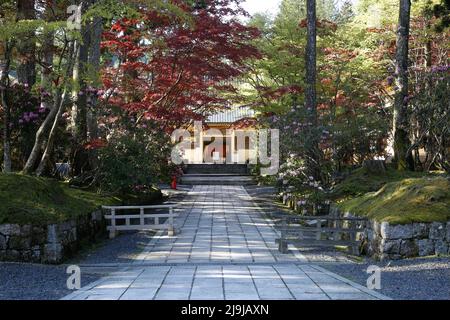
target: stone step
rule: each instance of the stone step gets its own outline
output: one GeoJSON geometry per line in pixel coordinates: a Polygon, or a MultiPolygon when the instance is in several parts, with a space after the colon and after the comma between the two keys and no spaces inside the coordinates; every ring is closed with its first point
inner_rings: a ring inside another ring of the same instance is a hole
{"type": "Polygon", "coordinates": [[[238,186],[247,185],[254,185],[256,184],[252,176],[246,175],[241,175],[219,174],[186,174],[180,178],[180,184],[187,185],[240,185],[238,186]]]}
{"type": "Polygon", "coordinates": [[[185,173],[190,174],[225,174],[244,175],[248,174],[248,169],[246,164],[188,164],[185,173]]]}

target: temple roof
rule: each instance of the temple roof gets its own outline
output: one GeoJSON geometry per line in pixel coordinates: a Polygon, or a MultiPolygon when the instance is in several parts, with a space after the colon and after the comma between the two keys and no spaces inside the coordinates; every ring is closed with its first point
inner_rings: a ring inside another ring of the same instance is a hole
{"type": "Polygon", "coordinates": [[[205,122],[208,123],[234,123],[240,120],[247,118],[253,118],[255,115],[255,111],[253,110],[249,107],[243,106],[245,107],[234,107],[212,115],[207,118],[205,122]]]}

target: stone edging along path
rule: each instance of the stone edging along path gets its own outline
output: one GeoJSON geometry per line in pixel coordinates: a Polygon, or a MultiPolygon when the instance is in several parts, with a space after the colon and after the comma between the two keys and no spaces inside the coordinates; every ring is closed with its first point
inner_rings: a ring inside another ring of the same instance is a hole
{"type": "Polygon", "coordinates": [[[450,222],[445,223],[441,222],[425,223],[412,223],[404,225],[393,225],[386,222],[379,223],[372,220],[366,232],[366,236],[368,240],[368,248],[369,254],[381,259],[396,259],[428,256],[433,255],[450,255],[450,222]]]}
{"type": "Polygon", "coordinates": [[[302,300],[353,299],[389,299],[384,296],[359,285],[315,265],[307,263],[306,259],[296,250],[284,255],[279,252],[274,240],[279,236],[270,221],[264,217],[243,186],[194,186],[181,203],[176,224],[180,231],[177,236],[171,238],[159,232],[150,242],[133,263],[126,265],[118,265],[116,270],[105,277],[63,298],[77,300],[92,299],[185,300],[192,299],[221,300],[298,299],[302,300]]]}
{"type": "Polygon", "coordinates": [[[101,210],[81,216],[75,219],[55,224],[43,225],[28,225],[6,224],[0,224],[0,261],[41,263],[52,264],[59,264],[79,250],[82,243],[87,240],[99,239],[106,234],[106,223],[103,218],[103,214],[101,210]]]}
{"type": "MultiPolygon", "coordinates": [[[[388,222],[378,222],[373,220],[369,220],[368,226],[363,234],[363,238],[367,240],[365,248],[367,253],[372,257],[378,260],[385,260],[389,259],[394,260],[409,258],[431,256],[431,255],[442,256],[450,255],[450,221],[446,222],[412,223],[401,225],[392,224],[388,222]]],[[[293,196],[286,194],[283,199],[283,204],[288,206],[290,209],[297,210],[297,202],[293,196]]],[[[343,212],[336,206],[332,205],[331,210],[336,216],[355,216],[350,212],[343,212]]]]}

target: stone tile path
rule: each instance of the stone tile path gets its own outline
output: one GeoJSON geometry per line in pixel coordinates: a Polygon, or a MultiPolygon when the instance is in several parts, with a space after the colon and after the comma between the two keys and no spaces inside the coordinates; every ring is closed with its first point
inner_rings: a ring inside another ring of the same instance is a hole
{"type": "Polygon", "coordinates": [[[177,237],[157,236],[135,263],[149,262],[156,263],[247,263],[257,263],[294,262],[305,261],[301,255],[284,255],[278,252],[275,240],[278,235],[268,220],[264,219],[248,194],[242,186],[195,186],[181,206],[177,227],[180,231],[177,237]]]}
{"type": "Polygon", "coordinates": [[[316,300],[337,299],[383,299],[387,298],[315,265],[308,264],[306,260],[296,249],[292,248],[291,253],[284,255],[279,253],[274,240],[279,236],[270,222],[262,216],[259,209],[242,186],[194,186],[179,208],[179,216],[176,221],[179,232],[176,237],[168,237],[160,233],[155,236],[135,262],[71,294],[63,299],[152,300],[239,300],[282,299],[316,300]]]}

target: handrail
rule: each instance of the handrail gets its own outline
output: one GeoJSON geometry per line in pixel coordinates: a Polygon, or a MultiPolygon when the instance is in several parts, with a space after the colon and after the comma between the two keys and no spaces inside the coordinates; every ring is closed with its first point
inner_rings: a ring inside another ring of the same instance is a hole
{"type": "Polygon", "coordinates": [[[102,206],[102,209],[106,210],[110,210],[110,214],[105,214],[104,218],[111,221],[111,225],[107,227],[110,233],[110,238],[115,238],[117,231],[126,230],[156,230],[167,229],[169,236],[173,236],[175,234],[174,219],[178,215],[173,210],[179,206],[176,204],[171,204],[169,205],[141,206],[102,206]],[[145,214],[145,209],[169,209],[169,213],[163,214],[145,214]],[[116,212],[122,210],[139,210],[139,214],[116,214],[116,212]],[[131,219],[140,219],[139,224],[131,224],[131,219]],[[125,220],[125,225],[118,225],[117,220],[121,221],[125,220]],[[160,218],[167,218],[167,221],[161,224],[160,222],[160,218]],[[150,224],[145,220],[153,219],[154,223],[150,224]]]}
{"type": "Polygon", "coordinates": [[[109,210],[114,209],[119,210],[123,210],[142,209],[140,208],[147,209],[160,209],[175,208],[179,206],[179,204],[172,204],[168,205],[155,205],[135,206],[102,206],[103,209],[109,210]]]}
{"type": "Polygon", "coordinates": [[[369,219],[366,217],[343,217],[323,216],[315,216],[287,215],[282,215],[284,216],[275,217],[275,219],[279,219],[298,220],[337,220],[342,221],[340,220],[355,221],[365,221],[369,219]]]}
{"type": "Polygon", "coordinates": [[[359,246],[362,242],[357,239],[357,234],[363,233],[368,220],[363,217],[344,217],[322,216],[290,216],[286,215],[281,218],[281,223],[276,224],[281,227],[281,237],[275,241],[279,246],[280,253],[288,253],[288,244],[298,244],[302,246],[318,245],[331,246],[342,244],[344,243],[350,246],[355,254],[359,254],[359,246]],[[306,227],[299,224],[301,220],[315,220],[315,226],[306,227]],[[309,238],[305,238],[305,233],[311,234],[315,235],[315,239],[309,238]],[[350,239],[343,241],[341,236],[346,233],[350,239]],[[322,226],[322,221],[327,221],[328,225],[322,226]],[[325,239],[321,236],[326,235],[325,239]],[[292,223],[294,220],[296,223],[292,223]],[[346,226],[343,225],[345,222],[346,226]]]}

